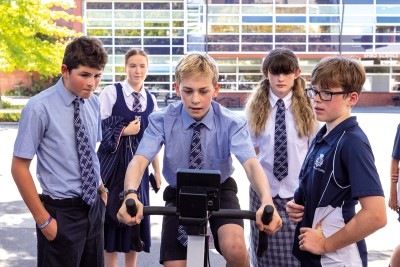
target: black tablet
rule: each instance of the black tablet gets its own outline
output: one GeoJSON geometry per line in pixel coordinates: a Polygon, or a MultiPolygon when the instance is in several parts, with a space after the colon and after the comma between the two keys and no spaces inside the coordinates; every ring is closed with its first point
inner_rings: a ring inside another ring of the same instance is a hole
{"type": "Polygon", "coordinates": [[[180,212],[180,208],[184,205],[186,210],[191,210],[197,213],[196,209],[204,209],[202,204],[197,208],[197,203],[205,203],[206,207],[206,211],[215,211],[219,210],[220,200],[220,186],[221,174],[219,170],[195,169],[184,169],[180,168],[177,172],[177,212],[180,212]]]}

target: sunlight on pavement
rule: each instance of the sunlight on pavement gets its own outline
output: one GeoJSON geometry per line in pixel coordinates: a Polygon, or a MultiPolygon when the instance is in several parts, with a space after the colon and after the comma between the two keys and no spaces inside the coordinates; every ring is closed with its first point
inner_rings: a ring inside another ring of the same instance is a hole
{"type": "Polygon", "coordinates": [[[28,219],[32,218],[32,215],[29,213],[24,213],[22,214],[5,214],[1,216],[0,217],[0,225],[11,226],[18,226],[28,219]]]}
{"type": "Polygon", "coordinates": [[[14,258],[18,257],[16,256],[18,255],[14,253],[12,254],[9,253],[5,250],[0,248],[0,260],[8,260],[14,258]]]}
{"type": "MultiPolygon", "coordinates": [[[[24,252],[16,253],[9,253],[8,251],[1,248],[0,249],[0,261],[2,261],[7,260],[14,260],[18,258],[20,260],[36,260],[36,256],[34,257],[24,252]]],[[[3,265],[1,265],[1,262],[0,263],[0,267],[3,267],[3,265]]],[[[6,266],[8,266],[7,264],[6,266]]]]}

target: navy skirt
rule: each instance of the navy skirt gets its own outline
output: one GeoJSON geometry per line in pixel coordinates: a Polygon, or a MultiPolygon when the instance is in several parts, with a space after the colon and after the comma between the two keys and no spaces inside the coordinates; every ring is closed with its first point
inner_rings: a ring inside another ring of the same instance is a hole
{"type": "MultiPolygon", "coordinates": [[[[144,242],[144,247],[143,251],[148,252],[150,251],[151,241],[150,216],[144,216],[140,225],[132,226],[128,226],[119,222],[116,215],[121,205],[121,202],[119,198],[119,193],[123,191],[125,174],[127,168],[120,160],[120,162],[113,175],[107,181],[105,186],[109,189],[109,194],[106,212],[104,228],[104,247],[107,252],[120,252],[127,253],[132,250],[136,251],[140,251],[140,248],[135,247],[135,242],[131,241],[140,235],[140,239],[144,242]]],[[[141,199],[140,199],[144,206],[149,206],[149,185],[148,170],[146,170],[139,188],[141,199]]]]}

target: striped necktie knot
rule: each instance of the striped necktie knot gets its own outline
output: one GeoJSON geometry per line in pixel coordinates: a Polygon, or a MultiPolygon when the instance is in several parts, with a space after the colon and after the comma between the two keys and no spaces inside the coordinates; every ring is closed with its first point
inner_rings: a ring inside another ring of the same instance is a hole
{"type": "Polygon", "coordinates": [[[142,110],[142,106],[140,102],[140,94],[136,92],[133,92],[132,94],[134,98],[133,108],[132,111],[135,112],[141,112],[142,110]]]}

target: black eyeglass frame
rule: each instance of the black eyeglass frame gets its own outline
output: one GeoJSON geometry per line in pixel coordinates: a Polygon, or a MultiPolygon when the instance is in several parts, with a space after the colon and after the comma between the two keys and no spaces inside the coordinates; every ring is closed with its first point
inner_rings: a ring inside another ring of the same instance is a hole
{"type": "Polygon", "coordinates": [[[322,101],[330,101],[332,100],[332,96],[335,95],[348,94],[351,92],[347,91],[334,92],[323,90],[319,91],[311,87],[307,88],[306,87],[305,92],[307,97],[313,99],[318,95],[322,101]],[[330,96],[329,99],[323,99],[321,96],[321,92],[330,96]],[[308,93],[309,92],[313,91],[315,95],[312,97],[309,96],[308,93]]]}

